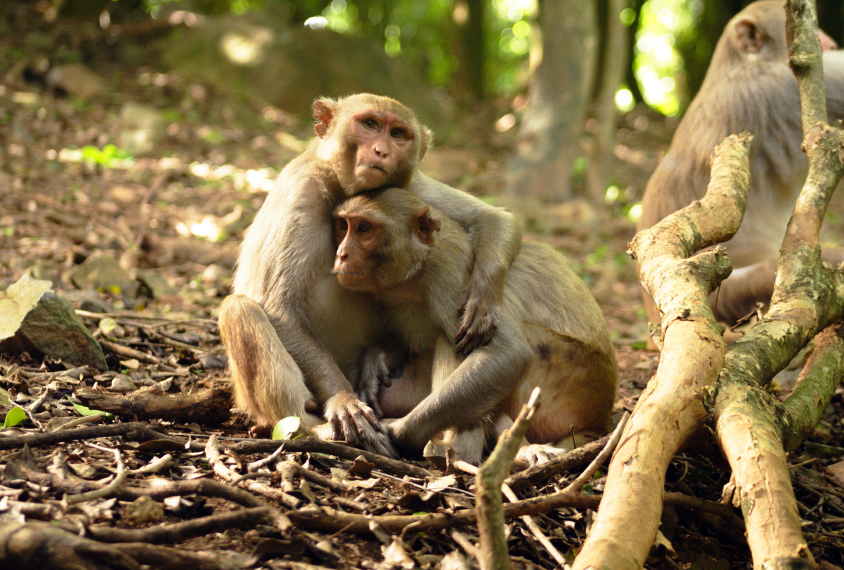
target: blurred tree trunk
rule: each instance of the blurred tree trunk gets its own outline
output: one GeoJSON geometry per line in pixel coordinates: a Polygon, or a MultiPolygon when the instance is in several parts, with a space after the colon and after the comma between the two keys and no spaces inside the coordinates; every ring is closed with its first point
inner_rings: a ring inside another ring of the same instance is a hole
{"type": "Polygon", "coordinates": [[[507,189],[510,193],[557,201],[570,199],[572,162],[580,150],[579,142],[595,69],[597,39],[596,0],[548,0],[541,5],[540,24],[542,32],[542,59],[532,74],[528,97],[528,103],[517,138],[516,156],[512,160],[507,171],[507,189]]]}
{"type": "Polygon", "coordinates": [[[592,145],[587,173],[587,184],[590,201],[597,204],[602,204],[608,179],[608,165],[611,155],[616,130],[617,112],[615,101],[615,94],[625,74],[625,66],[629,67],[628,46],[628,29],[621,21],[621,12],[630,5],[630,0],[607,0],[602,11],[602,29],[600,66],[601,74],[596,83],[595,103],[593,116],[597,124],[592,141],[592,145]]]}
{"type": "Polygon", "coordinates": [[[484,96],[485,78],[485,73],[484,0],[456,0],[453,14],[453,18],[457,31],[456,54],[458,61],[458,68],[455,75],[455,81],[457,89],[477,101],[482,100],[484,96]]]}
{"type": "Polygon", "coordinates": [[[637,34],[640,26],[641,18],[641,11],[644,4],[645,0],[634,0],[631,7],[635,13],[635,18],[628,28],[628,44],[629,64],[626,70],[626,77],[625,81],[633,96],[635,102],[639,103],[644,101],[635,73],[634,63],[636,50],[635,49],[637,38],[637,34]]]}

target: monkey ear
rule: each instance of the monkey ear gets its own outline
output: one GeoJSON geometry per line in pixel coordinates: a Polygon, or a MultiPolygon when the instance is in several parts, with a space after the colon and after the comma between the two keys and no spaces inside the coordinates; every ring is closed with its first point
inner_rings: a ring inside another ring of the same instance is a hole
{"type": "Polygon", "coordinates": [[[429,148],[433,147],[433,133],[431,129],[424,125],[420,124],[419,129],[420,149],[419,158],[420,162],[424,156],[429,148]]]}
{"type": "Polygon", "coordinates": [[[440,221],[430,216],[429,213],[430,207],[424,206],[418,210],[413,214],[414,224],[414,231],[419,240],[425,244],[432,244],[434,241],[433,233],[440,230],[441,226],[440,221]]]}
{"type": "Polygon", "coordinates": [[[329,99],[320,99],[315,101],[313,105],[314,111],[314,118],[319,121],[315,128],[316,133],[320,138],[324,138],[328,132],[331,122],[335,115],[336,111],[336,106],[335,102],[329,99]]]}
{"type": "Polygon", "coordinates": [[[762,47],[765,40],[756,20],[749,18],[743,18],[734,24],[734,28],[740,49],[747,53],[757,53],[762,47]]]}

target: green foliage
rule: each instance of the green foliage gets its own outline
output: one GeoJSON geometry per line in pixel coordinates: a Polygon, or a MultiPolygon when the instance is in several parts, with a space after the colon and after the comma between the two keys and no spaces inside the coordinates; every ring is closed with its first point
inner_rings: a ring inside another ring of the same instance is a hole
{"type": "Polygon", "coordinates": [[[637,34],[634,64],[634,71],[646,102],[652,107],[669,116],[677,115],[688,103],[689,96],[683,83],[684,61],[677,48],[677,44],[696,34],[695,28],[703,8],[702,0],[648,0],[643,6],[640,15],[640,26],[637,34]]]}
{"type": "Polygon", "coordinates": [[[26,412],[21,408],[15,405],[6,415],[3,427],[8,428],[13,427],[23,422],[27,419],[26,412]]]}
{"type": "Polygon", "coordinates": [[[85,406],[76,403],[68,399],[68,400],[74,407],[78,413],[82,416],[90,416],[99,415],[106,419],[112,419],[115,417],[114,414],[98,410],[93,410],[85,406]]]}
{"type": "Polygon", "coordinates": [[[107,144],[101,150],[94,146],[88,145],[81,149],[82,158],[104,168],[111,168],[115,166],[118,161],[133,161],[132,155],[124,150],[118,148],[112,144],[107,144]]]}

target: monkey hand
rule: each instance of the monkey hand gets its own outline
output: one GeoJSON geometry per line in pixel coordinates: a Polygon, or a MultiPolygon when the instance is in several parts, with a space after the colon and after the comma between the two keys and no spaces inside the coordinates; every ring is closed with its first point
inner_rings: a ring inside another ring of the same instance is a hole
{"type": "Polygon", "coordinates": [[[500,313],[500,295],[494,294],[494,288],[488,280],[482,280],[482,284],[478,284],[476,279],[472,279],[469,283],[459,310],[462,315],[461,325],[456,336],[456,353],[467,355],[479,346],[483,346],[489,343],[496,328],[500,313]]]}
{"type": "Polygon", "coordinates": [[[387,359],[386,352],[377,345],[372,345],[365,350],[361,360],[361,371],[356,392],[359,399],[373,409],[378,418],[383,418],[383,414],[378,401],[378,393],[381,386],[389,387],[393,384],[390,379],[390,371],[387,365],[387,359]]]}
{"type": "Polygon", "coordinates": [[[398,457],[398,454],[392,445],[386,432],[372,409],[351,392],[339,392],[327,400],[324,407],[324,414],[328,423],[321,437],[337,440],[344,440],[348,443],[388,457],[398,457]]]}

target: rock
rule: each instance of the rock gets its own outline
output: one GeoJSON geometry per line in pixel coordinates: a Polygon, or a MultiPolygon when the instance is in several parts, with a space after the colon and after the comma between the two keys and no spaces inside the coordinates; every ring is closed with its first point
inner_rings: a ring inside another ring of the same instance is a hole
{"type": "Polygon", "coordinates": [[[48,355],[76,365],[86,365],[106,371],[107,365],[101,348],[66,300],[56,295],[50,281],[38,281],[25,274],[18,282],[9,286],[5,293],[0,293],[0,352],[18,354],[25,351],[31,354],[48,355]]]}
{"type": "Polygon", "coordinates": [[[83,263],[73,268],[69,274],[70,281],[79,289],[91,288],[102,291],[129,297],[135,297],[139,283],[120,267],[118,260],[112,257],[104,256],[91,256],[83,263]]]}
{"type": "Polygon", "coordinates": [[[204,354],[199,357],[200,363],[204,369],[225,369],[228,365],[227,357],[213,354],[204,354]]]}
{"type": "Polygon", "coordinates": [[[108,303],[99,298],[98,293],[92,289],[84,289],[80,290],[73,290],[64,292],[63,295],[74,307],[85,311],[97,313],[109,313],[114,312],[114,307],[108,303]]]}
{"type": "Polygon", "coordinates": [[[434,130],[438,141],[445,140],[454,128],[453,114],[433,88],[427,85],[421,73],[400,57],[393,58],[386,55],[383,43],[370,38],[343,35],[327,29],[315,30],[300,25],[294,27],[270,11],[255,10],[241,16],[229,15],[208,16],[201,26],[176,29],[173,35],[163,42],[163,55],[168,64],[188,75],[200,77],[227,91],[264,100],[290,113],[311,119],[313,101],[320,96],[337,97],[364,91],[395,98],[414,110],[422,121],[434,130]]]}
{"type": "Polygon", "coordinates": [[[152,298],[160,300],[178,296],[178,289],[170,285],[164,276],[160,274],[147,271],[140,271],[138,276],[139,281],[149,290],[152,298]]]}
{"type": "Polygon", "coordinates": [[[71,95],[85,99],[91,99],[105,92],[108,86],[105,80],[99,75],[82,64],[74,63],[54,67],[46,74],[46,81],[48,86],[54,89],[59,88],[71,95]]]}
{"type": "Polygon", "coordinates": [[[121,131],[118,137],[118,146],[135,156],[141,156],[149,153],[154,149],[156,144],[164,138],[166,127],[166,121],[161,111],[152,107],[131,102],[127,102],[122,108],[120,114],[121,131]]]}

